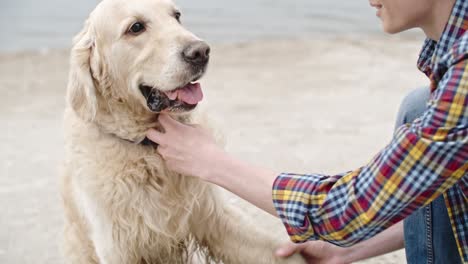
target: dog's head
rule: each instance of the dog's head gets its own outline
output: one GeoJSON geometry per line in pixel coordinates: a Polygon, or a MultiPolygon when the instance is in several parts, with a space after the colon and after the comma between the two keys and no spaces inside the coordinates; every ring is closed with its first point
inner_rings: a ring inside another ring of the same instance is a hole
{"type": "Polygon", "coordinates": [[[104,0],[95,9],[86,22],[83,30],[76,36],[71,54],[71,67],[68,91],[68,100],[73,109],[84,119],[91,120],[98,114],[101,108],[110,106],[115,109],[121,106],[137,112],[186,111],[192,110],[201,101],[203,96],[200,86],[196,81],[203,76],[208,64],[210,49],[207,44],[185,29],[180,23],[181,13],[171,0],[104,0]]]}

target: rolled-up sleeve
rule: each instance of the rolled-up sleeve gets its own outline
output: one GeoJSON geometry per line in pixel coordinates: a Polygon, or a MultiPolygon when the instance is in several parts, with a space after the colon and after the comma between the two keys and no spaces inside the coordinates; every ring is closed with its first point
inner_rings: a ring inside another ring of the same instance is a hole
{"type": "Polygon", "coordinates": [[[366,165],[354,171],[332,176],[316,174],[305,175],[285,173],[278,176],[273,185],[273,200],[278,215],[284,223],[292,241],[297,242],[320,239],[342,246],[349,246],[375,235],[408,216],[417,209],[431,202],[463,178],[467,178],[468,154],[468,79],[467,54],[463,54],[453,58],[448,69],[438,82],[438,87],[433,92],[427,110],[421,118],[399,128],[390,143],[366,165]]]}

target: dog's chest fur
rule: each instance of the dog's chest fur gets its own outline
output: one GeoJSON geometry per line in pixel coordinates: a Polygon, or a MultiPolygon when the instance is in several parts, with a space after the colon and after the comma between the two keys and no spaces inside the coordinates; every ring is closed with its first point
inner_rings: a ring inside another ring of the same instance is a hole
{"type": "Polygon", "coordinates": [[[66,159],[70,174],[74,201],[78,209],[89,225],[90,237],[95,243],[100,243],[104,245],[112,245],[112,239],[123,239],[134,254],[151,258],[150,254],[156,254],[160,257],[180,249],[180,242],[189,243],[190,228],[193,224],[192,219],[192,214],[200,211],[207,198],[212,194],[212,190],[205,184],[196,179],[179,175],[167,170],[161,158],[154,148],[137,145],[110,135],[102,133],[99,129],[72,116],[68,116],[65,123],[66,139],[66,159]],[[164,244],[159,243],[164,240],[164,244]]]}

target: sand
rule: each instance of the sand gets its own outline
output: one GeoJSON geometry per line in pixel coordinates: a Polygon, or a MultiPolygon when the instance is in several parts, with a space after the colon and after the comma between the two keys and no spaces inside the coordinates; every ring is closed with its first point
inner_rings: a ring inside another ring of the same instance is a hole
{"type": "MultiPolygon", "coordinates": [[[[225,135],[228,151],[253,163],[269,167],[279,171],[337,173],[357,168],[363,165],[388,143],[392,135],[393,125],[399,103],[409,90],[427,84],[426,78],[414,67],[422,39],[406,39],[386,37],[363,38],[342,36],[321,38],[312,40],[264,41],[243,44],[213,45],[214,52],[209,72],[203,82],[206,98],[203,107],[216,127],[225,135]]],[[[62,263],[59,250],[62,221],[62,214],[57,187],[58,169],[63,153],[61,127],[68,68],[68,51],[52,51],[40,53],[0,54],[0,116],[2,121],[0,159],[0,263],[10,264],[35,263],[62,263]]],[[[403,251],[363,262],[375,264],[405,263],[403,251]]],[[[274,232],[284,232],[279,226],[274,232]]]]}

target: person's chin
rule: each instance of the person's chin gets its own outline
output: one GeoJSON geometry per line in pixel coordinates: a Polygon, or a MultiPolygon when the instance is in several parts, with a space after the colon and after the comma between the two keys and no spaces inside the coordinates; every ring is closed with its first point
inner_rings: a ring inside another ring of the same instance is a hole
{"type": "Polygon", "coordinates": [[[402,32],[398,30],[390,27],[385,27],[384,25],[383,30],[384,32],[388,34],[396,34],[402,32]]]}
{"type": "Polygon", "coordinates": [[[410,28],[401,25],[397,25],[390,23],[384,21],[382,27],[383,27],[383,31],[388,34],[395,34],[400,33],[409,29],[410,28]]]}

